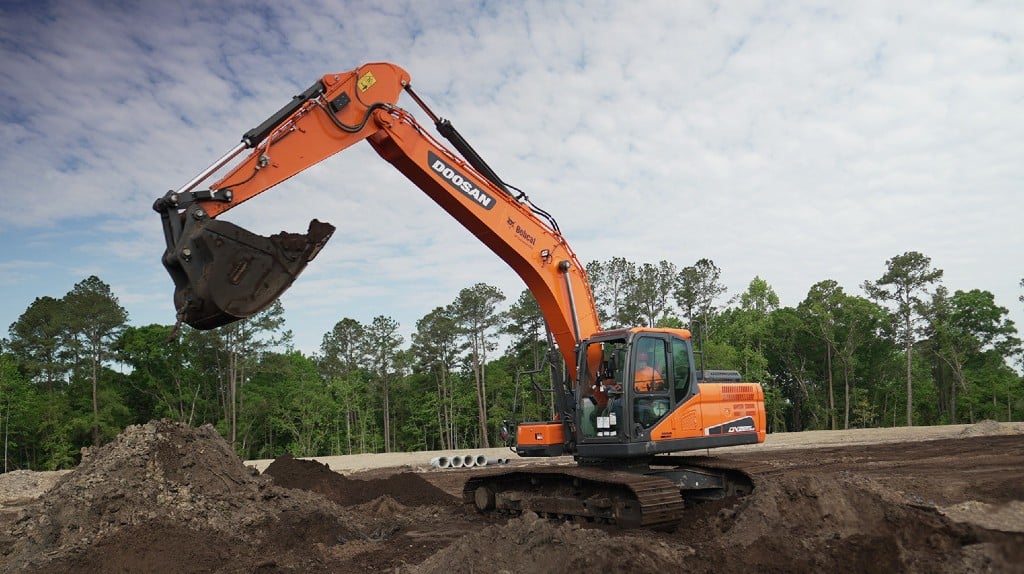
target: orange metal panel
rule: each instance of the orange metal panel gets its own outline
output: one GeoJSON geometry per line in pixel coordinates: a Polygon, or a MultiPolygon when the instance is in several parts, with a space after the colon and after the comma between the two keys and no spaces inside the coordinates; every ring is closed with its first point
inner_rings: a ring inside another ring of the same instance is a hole
{"type": "Polygon", "coordinates": [[[564,439],[563,424],[556,422],[545,422],[541,423],[526,423],[520,424],[517,428],[517,444],[521,446],[535,446],[558,445],[564,443],[564,439]]]}

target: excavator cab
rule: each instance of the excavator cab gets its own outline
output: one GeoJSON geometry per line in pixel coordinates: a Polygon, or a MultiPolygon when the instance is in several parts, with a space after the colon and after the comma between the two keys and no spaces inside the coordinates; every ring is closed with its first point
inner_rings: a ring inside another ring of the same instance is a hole
{"type": "Polygon", "coordinates": [[[681,330],[656,330],[632,329],[599,333],[584,343],[585,350],[579,354],[584,358],[579,366],[580,379],[577,408],[580,432],[577,445],[580,453],[599,453],[605,456],[626,456],[633,444],[657,440],[654,430],[680,405],[693,395],[695,388],[690,384],[693,361],[687,333],[681,330]]]}
{"type": "Polygon", "coordinates": [[[162,262],[174,282],[174,303],[179,321],[199,330],[213,329],[253,315],[268,307],[292,284],[299,274],[324,246],[335,230],[335,226],[313,219],[306,234],[282,232],[265,238],[226,221],[212,219],[201,206],[194,203],[197,196],[207,198],[216,192],[206,191],[180,194],[170,192],[153,205],[162,217],[166,243],[162,262]]]}

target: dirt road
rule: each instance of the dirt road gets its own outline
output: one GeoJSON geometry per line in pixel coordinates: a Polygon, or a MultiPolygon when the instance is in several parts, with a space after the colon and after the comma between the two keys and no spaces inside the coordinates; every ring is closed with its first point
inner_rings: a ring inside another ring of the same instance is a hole
{"type": "MultiPolygon", "coordinates": [[[[683,572],[806,572],[817,571],[898,572],[1024,572],[1024,425],[986,422],[971,426],[772,435],[766,445],[698,453],[702,462],[742,469],[755,481],[752,495],[692,507],[674,532],[618,531],[554,522],[528,514],[512,519],[487,518],[460,504],[461,483],[479,470],[431,470],[428,452],[421,459],[383,456],[324,464],[287,458],[256,464],[263,472],[244,466],[212,428],[191,429],[162,421],[130,428],[113,443],[96,450],[77,469],[62,475],[18,472],[0,476],[0,570],[32,572],[446,572],[683,572]]],[[[510,466],[567,462],[513,460],[510,466]]]]}

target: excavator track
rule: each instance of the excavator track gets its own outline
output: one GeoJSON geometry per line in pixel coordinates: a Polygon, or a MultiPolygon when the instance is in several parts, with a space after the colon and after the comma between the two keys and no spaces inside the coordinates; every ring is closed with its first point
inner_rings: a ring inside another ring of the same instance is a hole
{"type": "Polygon", "coordinates": [[[678,486],[669,479],[630,472],[595,468],[566,468],[544,467],[484,474],[468,479],[463,490],[464,501],[475,506],[481,512],[496,512],[514,514],[530,511],[547,517],[608,524],[623,528],[671,529],[680,521],[685,505],[678,486]]]}

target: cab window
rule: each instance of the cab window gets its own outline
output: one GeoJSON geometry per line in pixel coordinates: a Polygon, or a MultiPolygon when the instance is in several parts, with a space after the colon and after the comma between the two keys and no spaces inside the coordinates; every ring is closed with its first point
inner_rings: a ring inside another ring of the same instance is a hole
{"type": "Polygon", "coordinates": [[[633,367],[633,388],[635,392],[633,402],[633,421],[644,429],[650,428],[667,415],[671,408],[670,392],[674,386],[675,375],[668,367],[668,356],[670,349],[668,342],[662,338],[640,336],[634,342],[633,367]]]}
{"type": "Polygon", "coordinates": [[[680,402],[687,395],[691,381],[690,380],[690,360],[689,345],[684,341],[680,339],[672,339],[673,371],[674,376],[673,393],[676,402],[680,402]]]}

